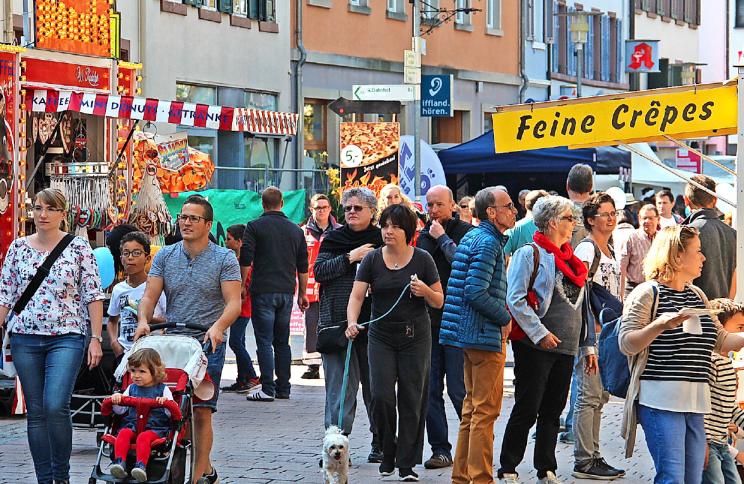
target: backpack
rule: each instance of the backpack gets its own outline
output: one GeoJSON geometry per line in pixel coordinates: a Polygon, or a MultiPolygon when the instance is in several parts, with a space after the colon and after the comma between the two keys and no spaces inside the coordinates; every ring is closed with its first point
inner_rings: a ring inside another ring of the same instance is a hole
{"type": "MultiPolygon", "coordinates": [[[[626,397],[631,378],[628,357],[620,351],[619,340],[619,332],[622,322],[622,317],[618,317],[605,323],[604,319],[611,310],[605,309],[600,313],[599,318],[602,328],[598,341],[599,361],[599,372],[604,389],[612,395],[622,398],[626,397]]],[[[659,291],[655,282],[652,286],[653,294],[653,303],[651,311],[651,321],[655,319],[658,303],[659,291]]]]}

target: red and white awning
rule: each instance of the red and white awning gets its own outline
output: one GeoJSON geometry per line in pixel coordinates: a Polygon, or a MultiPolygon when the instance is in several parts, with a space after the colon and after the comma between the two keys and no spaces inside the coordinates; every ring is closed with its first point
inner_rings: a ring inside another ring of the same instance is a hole
{"type": "Polygon", "coordinates": [[[230,131],[249,132],[254,134],[274,136],[296,136],[298,126],[298,114],[243,108],[238,108],[153,99],[139,97],[52,90],[32,90],[32,111],[49,113],[71,111],[98,116],[147,121],[230,131]]]}

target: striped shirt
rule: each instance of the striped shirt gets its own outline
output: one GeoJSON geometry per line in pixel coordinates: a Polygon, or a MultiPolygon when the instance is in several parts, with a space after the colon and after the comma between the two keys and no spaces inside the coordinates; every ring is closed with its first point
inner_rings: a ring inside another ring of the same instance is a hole
{"type": "Polygon", "coordinates": [[[708,441],[723,444],[727,444],[727,427],[730,422],[734,422],[740,427],[744,427],[744,411],[737,405],[736,398],[737,376],[730,359],[713,352],[710,370],[710,384],[711,410],[704,418],[706,437],[708,441]]]}
{"type": "MultiPolygon", "coordinates": [[[[684,332],[683,324],[673,329],[666,329],[652,341],[649,347],[649,355],[647,364],[641,376],[641,380],[672,381],[679,381],[708,383],[711,364],[711,355],[717,339],[717,330],[710,316],[706,315],[700,317],[703,334],[697,335],[684,332]]],[[[691,288],[687,287],[680,292],[659,283],[659,298],[657,316],[666,313],[675,313],[684,307],[705,309],[705,304],[691,288]]]]}

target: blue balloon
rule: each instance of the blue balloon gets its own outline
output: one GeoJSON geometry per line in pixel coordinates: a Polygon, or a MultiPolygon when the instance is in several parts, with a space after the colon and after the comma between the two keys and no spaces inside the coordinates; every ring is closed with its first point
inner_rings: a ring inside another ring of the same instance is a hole
{"type": "Polygon", "coordinates": [[[100,247],[93,250],[94,255],[96,259],[99,271],[102,287],[104,289],[108,288],[113,283],[115,276],[114,258],[108,247],[100,247]]]}

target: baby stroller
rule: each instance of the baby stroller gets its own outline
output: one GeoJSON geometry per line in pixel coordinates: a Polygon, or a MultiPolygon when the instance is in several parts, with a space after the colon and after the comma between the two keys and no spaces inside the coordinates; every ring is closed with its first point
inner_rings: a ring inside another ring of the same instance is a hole
{"type": "MultiPolygon", "coordinates": [[[[197,398],[207,399],[211,397],[213,388],[206,373],[207,359],[201,344],[194,338],[177,335],[152,335],[139,339],[125,356],[115,373],[116,378],[121,380],[121,390],[126,389],[131,382],[127,370],[127,355],[143,348],[150,348],[158,351],[166,368],[166,383],[172,392],[174,400],[159,404],[153,399],[123,397],[120,406],[136,407],[140,416],[136,433],[144,430],[150,410],[164,406],[170,413],[171,426],[167,436],[156,440],[151,444],[152,453],[147,469],[149,478],[147,482],[155,484],[190,483],[194,462],[194,457],[192,405],[196,390],[197,398]]],[[[113,413],[111,398],[105,398],[100,411],[106,420],[106,427],[99,446],[96,462],[88,484],[93,484],[98,481],[124,483],[136,483],[132,478],[118,479],[102,469],[107,467],[114,461],[114,445],[119,429],[121,417],[113,413]],[[106,465],[101,464],[105,458],[106,465]]],[[[174,327],[203,330],[201,326],[185,324],[165,324],[151,325],[151,330],[155,330],[174,327]]],[[[134,462],[135,444],[131,445],[127,461],[128,469],[134,462]]]]}

